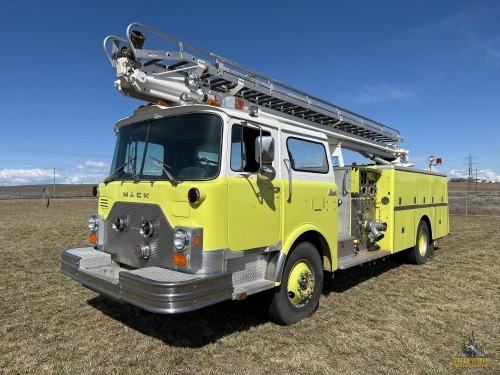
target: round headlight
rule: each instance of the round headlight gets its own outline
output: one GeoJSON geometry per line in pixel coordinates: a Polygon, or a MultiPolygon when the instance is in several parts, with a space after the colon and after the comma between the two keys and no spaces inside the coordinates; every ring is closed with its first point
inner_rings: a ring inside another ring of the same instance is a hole
{"type": "Polygon", "coordinates": [[[155,231],[155,226],[153,222],[148,220],[143,220],[141,224],[140,233],[145,237],[152,237],[155,231]]]}
{"type": "Polygon", "coordinates": [[[183,229],[177,229],[174,234],[174,246],[176,250],[181,251],[185,249],[189,244],[189,240],[187,232],[183,229]]]}
{"type": "Polygon", "coordinates": [[[123,231],[125,227],[126,223],[125,219],[123,217],[117,216],[116,216],[113,222],[113,228],[117,231],[123,231]]]}
{"type": "Polygon", "coordinates": [[[97,215],[93,215],[89,218],[88,222],[88,226],[89,230],[91,233],[96,233],[98,230],[99,222],[99,218],[97,215]]]}
{"type": "Polygon", "coordinates": [[[148,259],[151,253],[151,250],[149,244],[138,244],[140,245],[136,245],[134,250],[135,256],[139,259],[148,259]]]}

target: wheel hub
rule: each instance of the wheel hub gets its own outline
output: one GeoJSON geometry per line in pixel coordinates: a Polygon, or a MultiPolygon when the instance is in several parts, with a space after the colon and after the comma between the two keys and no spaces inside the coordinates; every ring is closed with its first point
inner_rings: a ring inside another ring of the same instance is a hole
{"type": "Polygon", "coordinates": [[[314,291],[314,287],[315,281],[314,274],[311,270],[311,266],[305,261],[298,261],[291,270],[288,286],[288,296],[292,304],[297,307],[305,305],[311,298],[314,291]]]}
{"type": "Polygon", "coordinates": [[[298,287],[299,294],[302,299],[309,299],[312,294],[314,287],[314,277],[310,271],[307,271],[302,273],[301,272],[300,279],[298,282],[299,288],[298,287]]]}

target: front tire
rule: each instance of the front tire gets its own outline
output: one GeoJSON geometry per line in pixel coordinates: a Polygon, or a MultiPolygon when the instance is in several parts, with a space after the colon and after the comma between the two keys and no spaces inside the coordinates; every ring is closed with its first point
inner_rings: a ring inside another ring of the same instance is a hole
{"type": "Polygon", "coordinates": [[[284,267],[283,274],[280,287],[276,287],[274,297],[269,310],[272,319],[280,324],[288,325],[296,322],[313,314],[316,310],[319,304],[323,283],[323,268],[320,255],[314,245],[309,242],[301,242],[290,253],[284,267]]]}
{"type": "Polygon", "coordinates": [[[416,242],[415,246],[411,250],[409,254],[409,260],[413,263],[420,265],[425,263],[429,257],[433,256],[434,249],[434,245],[430,237],[429,230],[427,225],[425,221],[421,220],[418,225],[416,237],[416,242]]]}

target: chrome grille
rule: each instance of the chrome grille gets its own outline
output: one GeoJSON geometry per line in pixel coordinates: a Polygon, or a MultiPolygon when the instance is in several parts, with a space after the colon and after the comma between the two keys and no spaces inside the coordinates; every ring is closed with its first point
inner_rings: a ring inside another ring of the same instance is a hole
{"type": "Polygon", "coordinates": [[[157,266],[160,267],[172,267],[173,241],[173,229],[167,219],[158,205],[144,204],[124,203],[118,202],[113,207],[105,223],[106,229],[106,238],[103,250],[111,254],[114,261],[128,265],[137,268],[157,266]],[[142,220],[147,220],[154,223],[155,229],[154,233],[152,237],[144,237],[140,232],[142,220]],[[146,259],[138,259],[135,253],[135,246],[147,243],[150,247],[150,256],[146,259]],[[113,226],[114,219],[118,216],[126,219],[126,224],[123,231],[117,231],[113,226]]]}

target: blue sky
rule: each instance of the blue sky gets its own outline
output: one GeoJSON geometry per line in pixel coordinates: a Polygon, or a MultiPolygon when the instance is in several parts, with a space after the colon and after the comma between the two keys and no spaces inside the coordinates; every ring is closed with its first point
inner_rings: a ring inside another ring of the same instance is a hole
{"type": "Polygon", "coordinates": [[[118,119],[128,116],[142,102],[124,97],[113,87],[115,73],[106,60],[101,43],[107,35],[125,36],[126,27],[134,21],[144,24],[343,107],[398,129],[405,140],[400,146],[410,150],[410,159],[419,168],[425,168],[428,155],[442,156],[444,163],[439,169],[452,177],[463,175],[466,169],[466,156],[472,155],[480,177],[500,182],[500,2],[496,0],[463,1],[459,0],[329,1],[191,1],[187,2],[153,1],[25,1],[3,2],[0,14],[0,34],[5,39],[0,54],[3,64],[0,80],[0,185],[52,183],[55,167],[57,183],[98,183],[108,174],[115,141],[113,126],[118,119]]]}

